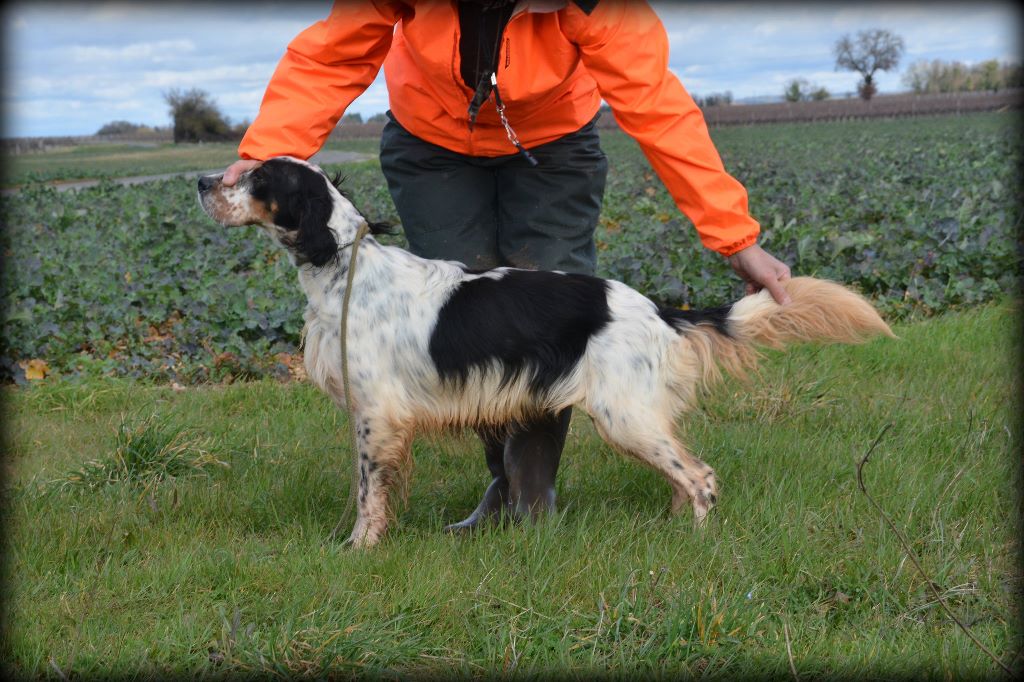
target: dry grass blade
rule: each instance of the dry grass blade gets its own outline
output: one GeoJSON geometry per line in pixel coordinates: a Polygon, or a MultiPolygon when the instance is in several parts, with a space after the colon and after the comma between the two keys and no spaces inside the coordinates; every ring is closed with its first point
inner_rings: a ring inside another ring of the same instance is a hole
{"type": "Polygon", "coordinates": [[[783,625],[783,631],[785,638],[786,647],[789,666],[794,679],[799,682],[799,677],[795,665],[792,650],[790,637],[788,627],[788,625],[784,620],[783,625]]]}
{"type": "Polygon", "coordinates": [[[889,423],[882,429],[857,466],[857,477],[858,485],[861,491],[895,535],[937,602],[949,616],[971,640],[974,644],[994,661],[1008,675],[1013,676],[1012,669],[1004,663],[975,636],[971,630],[948,606],[932,580],[922,567],[911,547],[910,543],[885,512],[883,508],[875,501],[869,493],[863,479],[863,469],[875,449],[883,437],[893,425],[889,423]]]}

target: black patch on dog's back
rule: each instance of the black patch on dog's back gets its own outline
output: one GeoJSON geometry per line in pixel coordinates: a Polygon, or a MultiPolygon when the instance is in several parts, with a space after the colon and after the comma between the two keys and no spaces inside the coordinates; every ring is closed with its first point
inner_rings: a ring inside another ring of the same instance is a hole
{"type": "Polygon", "coordinates": [[[728,316],[732,306],[722,306],[700,310],[681,310],[676,308],[666,307],[659,308],[659,317],[671,327],[680,332],[684,332],[696,325],[710,325],[721,334],[727,337],[731,336],[728,323],[728,316]]]}
{"type": "Polygon", "coordinates": [[[500,364],[504,386],[524,373],[528,375],[531,390],[536,394],[545,391],[573,368],[581,357],[590,338],[599,332],[610,320],[605,281],[596,277],[536,271],[510,270],[497,280],[484,277],[463,282],[442,307],[430,339],[429,353],[443,380],[458,385],[464,383],[473,368],[482,369],[496,362],[500,364]]]}

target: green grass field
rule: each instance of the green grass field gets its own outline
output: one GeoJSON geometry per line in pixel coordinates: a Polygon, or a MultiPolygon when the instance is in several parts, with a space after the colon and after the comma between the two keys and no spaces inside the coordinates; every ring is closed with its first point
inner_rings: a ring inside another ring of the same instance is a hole
{"type": "MultiPolygon", "coordinates": [[[[174,144],[170,143],[111,143],[107,144],[92,144],[10,156],[6,158],[0,187],[16,187],[32,181],[53,182],[64,182],[84,179],[155,175],[222,168],[238,159],[237,143],[174,144]]],[[[323,149],[375,153],[379,145],[376,140],[354,139],[328,142],[323,149]]]]}
{"type": "Polygon", "coordinates": [[[989,647],[1008,661],[1019,648],[1019,506],[1020,436],[1018,308],[1007,302],[895,327],[901,338],[855,347],[802,347],[769,355],[760,376],[747,385],[729,380],[680,424],[686,441],[718,471],[723,493],[706,529],[695,532],[688,516],[667,517],[669,489],[655,474],[608,451],[584,415],[576,414],[559,478],[560,514],[539,526],[496,529],[471,537],[445,537],[440,528],[470,512],[487,479],[475,440],[457,435],[417,439],[409,500],[382,546],[360,553],[324,541],[345,505],[349,476],[345,417],[309,384],[263,382],[175,390],[114,379],[56,383],[3,392],[8,455],[6,635],[2,657],[17,675],[80,677],[250,674],[381,678],[470,676],[660,678],[784,678],[798,678],[955,679],[992,677],[998,669],[942,613],[894,538],[856,488],[855,464],[885,425],[893,423],[865,471],[870,490],[904,531],[943,596],[989,647]]]}
{"type": "MultiPolygon", "coordinates": [[[[381,547],[356,553],[324,540],[345,509],[350,475],[346,418],[309,384],[277,381],[295,358],[302,305],[290,266],[254,231],[218,231],[196,206],[194,181],[179,178],[130,188],[110,184],[62,194],[37,183],[0,201],[4,217],[0,377],[32,386],[0,386],[5,433],[6,573],[2,659],[19,676],[69,677],[198,675],[428,677],[713,677],[988,678],[1000,670],[944,615],[906,554],[855,485],[855,464],[887,424],[892,424],[865,470],[870,490],[909,537],[937,589],[988,646],[1020,670],[1021,641],[1019,303],[1007,297],[1021,277],[1019,114],[1008,112],[967,116],[722,128],[711,131],[728,169],[747,186],[765,246],[801,273],[842,279],[865,292],[896,325],[900,340],[769,354],[760,378],[725,383],[680,424],[686,442],[718,471],[722,495],[707,529],[695,533],[688,516],[668,517],[669,488],[656,474],[610,452],[584,415],[576,414],[559,477],[560,514],[539,526],[493,529],[472,537],[448,538],[440,528],[470,512],[488,480],[476,439],[453,433],[417,439],[410,497],[381,547]],[[46,379],[29,378],[28,360],[48,366],[46,379]]],[[[610,170],[598,239],[600,274],[621,280],[668,304],[704,307],[734,300],[739,283],[719,256],[703,250],[631,139],[604,131],[610,170]]],[[[5,184],[166,173],[223,166],[235,158],[235,145],[140,147],[113,145],[26,155],[9,160],[5,184]]],[[[338,165],[357,204],[373,219],[396,219],[378,163],[338,165]]],[[[376,140],[346,140],[326,148],[373,153],[376,140]]]]}

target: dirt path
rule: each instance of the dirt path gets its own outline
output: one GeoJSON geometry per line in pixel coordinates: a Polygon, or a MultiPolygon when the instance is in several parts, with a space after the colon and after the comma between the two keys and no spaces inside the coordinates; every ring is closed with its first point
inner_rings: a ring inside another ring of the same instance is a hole
{"type": "MultiPolygon", "coordinates": [[[[195,178],[204,175],[222,172],[223,168],[195,171],[184,171],[173,173],[115,178],[111,178],[111,182],[120,185],[128,186],[175,178],[195,178]]],[[[318,165],[364,161],[374,158],[372,155],[354,152],[330,150],[317,153],[310,160],[318,165]]],[[[87,180],[57,181],[49,183],[59,191],[77,190],[98,185],[102,181],[97,179],[85,179],[87,180]]],[[[1,189],[0,194],[5,195],[13,195],[20,191],[20,187],[1,189]]]]}

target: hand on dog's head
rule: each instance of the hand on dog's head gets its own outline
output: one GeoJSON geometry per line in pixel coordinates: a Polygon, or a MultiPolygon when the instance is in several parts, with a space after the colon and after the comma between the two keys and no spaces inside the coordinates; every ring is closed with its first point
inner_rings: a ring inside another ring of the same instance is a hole
{"type": "MultiPolygon", "coordinates": [[[[276,157],[242,174],[234,185],[224,184],[222,175],[201,177],[198,182],[200,202],[207,214],[223,226],[259,225],[288,252],[295,264],[322,267],[337,260],[340,244],[350,243],[365,219],[321,169],[306,162],[289,157],[276,157]]],[[[381,224],[371,224],[371,228],[381,229],[381,224]]]]}

